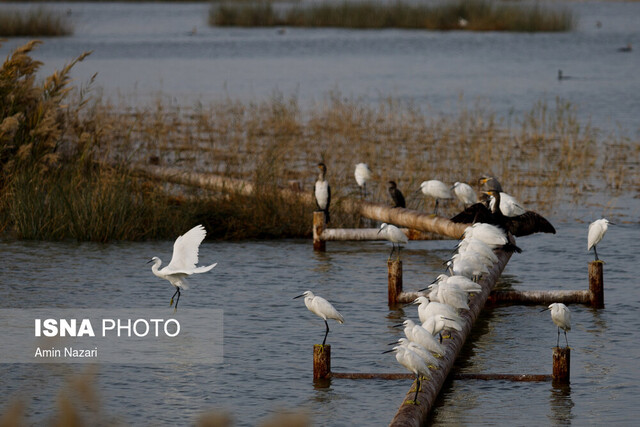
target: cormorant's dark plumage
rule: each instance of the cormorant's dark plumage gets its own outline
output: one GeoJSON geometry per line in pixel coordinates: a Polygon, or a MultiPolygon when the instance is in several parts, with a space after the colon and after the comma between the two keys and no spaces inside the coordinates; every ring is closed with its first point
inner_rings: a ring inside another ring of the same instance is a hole
{"type": "Polygon", "coordinates": [[[397,184],[393,181],[389,181],[388,184],[390,185],[388,189],[390,195],[394,203],[394,207],[397,207],[406,208],[406,204],[405,199],[401,191],[397,188],[397,184]]]}

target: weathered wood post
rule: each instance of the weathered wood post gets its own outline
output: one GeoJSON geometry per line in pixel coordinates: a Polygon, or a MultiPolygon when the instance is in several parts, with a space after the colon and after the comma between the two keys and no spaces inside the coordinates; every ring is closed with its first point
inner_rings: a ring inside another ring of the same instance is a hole
{"type": "Polygon", "coordinates": [[[315,251],[319,251],[323,252],[326,251],[326,242],[320,238],[325,227],[325,213],[322,211],[314,211],[313,216],[313,247],[315,251]]]}
{"type": "Polygon", "coordinates": [[[589,279],[589,288],[591,295],[591,306],[594,308],[600,309],[604,308],[604,299],[603,276],[603,261],[591,261],[588,268],[589,274],[588,281],[589,279]]]}
{"type": "Polygon", "coordinates": [[[560,348],[562,347],[554,347],[553,352],[553,364],[552,379],[553,383],[562,384],[568,384],[570,381],[570,348],[568,347],[560,348]]]}
{"type": "Polygon", "coordinates": [[[315,344],[313,354],[313,377],[314,381],[316,380],[325,379],[329,377],[331,373],[331,346],[328,344],[323,345],[319,344],[315,344]]]}
{"type": "Polygon", "coordinates": [[[398,298],[403,289],[402,274],[402,261],[397,258],[395,259],[389,259],[387,263],[388,269],[388,306],[394,306],[399,303],[398,298]]]}

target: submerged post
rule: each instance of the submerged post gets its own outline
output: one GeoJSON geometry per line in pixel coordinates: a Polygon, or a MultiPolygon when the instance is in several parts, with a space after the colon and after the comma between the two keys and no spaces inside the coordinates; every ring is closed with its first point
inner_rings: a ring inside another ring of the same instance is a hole
{"type": "Polygon", "coordinates": [[[570,347],[559,348],[561,347],[554,347],[553,352],[553,366],[552,379],[553,383],[562,384],[568,384],[570,381],[570,347]]]}
{"type": "Polygon", "coordinates": [[[326,251],[326,242],[320,238],[325,227],[325,213],[322,211],[314,211],[313,216],[313,247],[315,251],[319,251],[323,252],[326,251]]]}
{"type": "Polygon", "coordinates": [[[604,308],[604,300],[603,277],[603,261],[591,261],[588,268],[589,274],[589,288],[591,295],[591,306],[594,308],[600,309],[604,308]]]}
{"type": "Polygon", "coordinates": [[[331,373],[331,346],[328,344],[323,345],[319,344],[315,344],[313,354],[313,379],[316,380],[325,379],[329,377],[331,373]]]}
{"type": "Polygon", "coordinates": [[[402,292],[403,287],[402,278],[402,261],[399,259],[391,259],[387,261],[388,271],[388,305],[393,306],[397,305],[399,301],[399,296],[402,292]]]}

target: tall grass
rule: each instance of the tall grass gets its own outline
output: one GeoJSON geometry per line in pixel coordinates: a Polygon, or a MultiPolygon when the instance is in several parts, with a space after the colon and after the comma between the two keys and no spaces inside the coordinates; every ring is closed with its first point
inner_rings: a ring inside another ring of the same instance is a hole
{"type": "Polygon", "coordinates": [[[397,28],[437,30],[507,31],[517,32],[556,31],[569,31],[575,27],[575,19],[570,10],[544,7],[538,4],[532,5],[510,4],[488,0],[459,0],[432,5],[398,2],[385,3],[366,1],[336,3],[328,2],[299,5],[275,9],[270,2],[241,3],[225,3],[212,5],[209,12],[209,25],[226,26],[282,26],[305,27],[333,27],[363,29],[397,28]]]}
{"type": "Polygon", "coordinates": [[[0,10],[0,37],[24,37],[63,36],[72,34],[73,30],[72,26],[65,15],[40,7],[26,11],[0,10]]]}

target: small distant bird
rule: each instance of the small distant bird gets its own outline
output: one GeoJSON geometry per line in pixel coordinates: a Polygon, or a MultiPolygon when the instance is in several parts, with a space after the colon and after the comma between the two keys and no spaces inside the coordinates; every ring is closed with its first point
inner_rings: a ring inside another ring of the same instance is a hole
{"type": "Polygon", "coordinates": [[[464,19],[463,17],[459,17],[458,22],[458,26],[462,28],[463,28],[467,27],[468,23],[468,20],[464,19]]]}
{"type": "Polygon", "coordinates": [[[545,309],[541,310],[541,312],[548,310],[551,310],[551,318],[554,323],[558,328],[557,343],[557,347],[559,347],[559,339],[560,329],[563,329],[565,337],[566,343],[567,348],[568,344],[567,336],[566,332],[571,330],[571,313],[569,309],[562,303],[552,303],[545,309]]]}
{"type": "Polygon", "coordinates": [[[326,331],[322,344],[324,347],[329,331],[329,327],[326,319],[333,319],[342,325],[344,322],[344,318],[334,307],[334,306],[325,299],[319,296],[315,296],[311,291],[307,291],[293,298],[295,299],[304,297],[304,301],[307,308],[312,312],[324,320],[326,327],[326,331]]]}
{"type": "Polygon", "coordinates": [[[451,189],[456,198],[462,202],[464,206],[471,205],[478,202],[478,198],[476,193],[474,189],[470,185],[463,182],[455,182],[451,189]]]}
{"type": "Polygon", "coordinates": [[[366,183],[370,180],[372,175],[371,171],[366,163],[359,163],[355,165],[355,170],[354,174],[357,184],[361,190],[361,194],[362,198],[366,198],[366,183]]]}
{"type": "Polygon", "coordinates": [[[394,225],[385,223],[382,223],[380,228],[377,234],[383,233],[383,237],[385,237],[388,241],[392,242],[392,250],[389,255],[389,260],[394,253],[397,243],[397,257],[400,258],[400,244],[408,244],[408,238],[404,232],[394,225]]]}
{"type": "Polygon", "coordinates": [[[397,184],[393,181],[388,182],[389,186],[388,191],[393,201],[395,207],[407,208],[406,207],[405,199],[401,191],[397,188],[397,184]]]}
{"type": "Polygon", "coordinates": [[[588,232],[588,252],[593,248],[595,256],[595,261],[599,261],[597,253],[596,246],[603,238],[607,230],[610,223],[607,219],[602,218],[593,222],[589,225],[588,232]]]}
{"type": "Polygon", "coordinates": [[[323,211],[325,214],[326,223],[330,223],[330,217],[329,210],[331,199],[331,189],[328,182],[325,178],[326,173],[327,169],[325,163],[320,163],[317,165],[320,170],[319,174],[318,179],[315,184],[315,198],[318,210],[323,211]]]}
{"type": "Polygon", "coordinates": [[[206,266],[197,267],[199,247],[206,235],[206,231],[202,225],[197,225],[183,235],[178,237],[174,244],[172,259],[169,264],[160,270],[158,270],[162,262],[158,257],[153,257],[148,263],[153,262],[152,271],[155,276],[167,280],[177,289],[171,298],[170,307],[173,306],[174,297],[177,295],[174,311],[177,311],[180,295],[180,289],[189,289],[185,278],[190,275],[196,273],[204,273],[209,271],[215,267],[217,263],[206,266]]]}
{"type": "Polygon", "coordinates": [[[631,52],[632,50],[632,46],[630,43],[625,46],[625,47],[618,48],[618,52],[631,52]]]}
{"type": "Polygon", "coordinates": [[[427,365],[423,359],[416,353],[404,346],[396,346],[391,350],[382,353],[396,352],[396,360],[404,367],[416,375],[416,390],[413,403],[417,405],[418,403],[417,399],[418,393],[421,390],[420,385],[420,377],[429,378],[429,370],[427,365]]]}
{"type": "Polygon", "coordinates": [[[437,211],[439,200],[444,200],[452,198],[450,187],[438,180],[427,180],[429,181],[424,181],[420,184],[420,188],[423,194],[427,196],[435,198],[435,204],[434,215],[437,215],[437,211]]]}
{"type": "Polygon", "coordinates": [[[558,80],[567,80],[573,78],[570,76],[564,75],[561,69],[559,69],[558,72],[558,80]]]}

